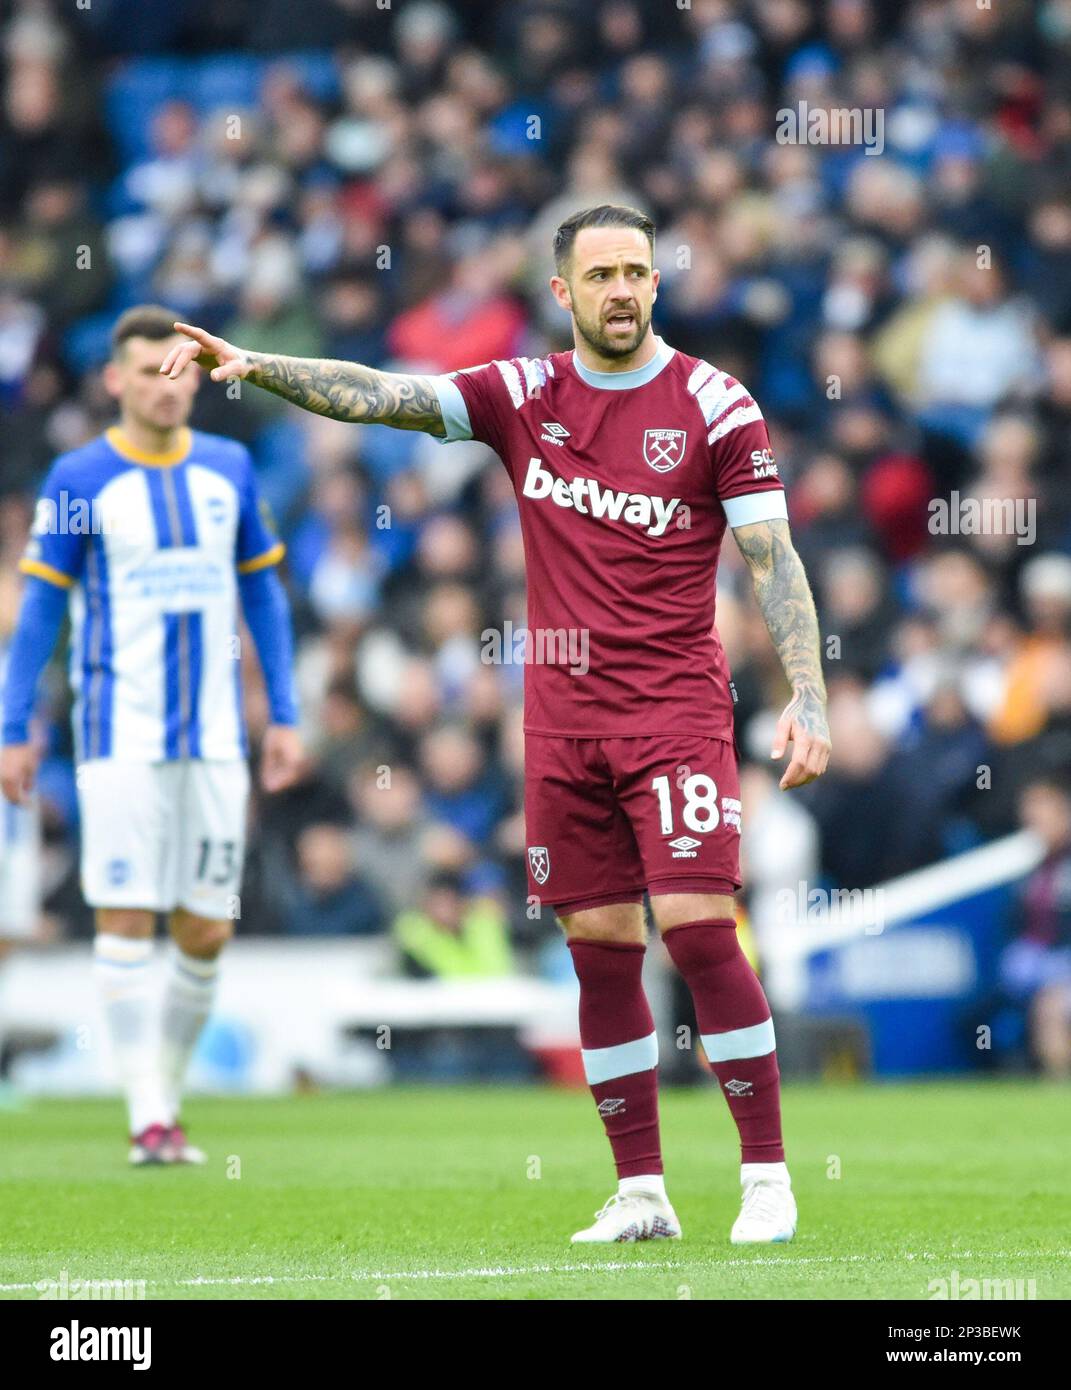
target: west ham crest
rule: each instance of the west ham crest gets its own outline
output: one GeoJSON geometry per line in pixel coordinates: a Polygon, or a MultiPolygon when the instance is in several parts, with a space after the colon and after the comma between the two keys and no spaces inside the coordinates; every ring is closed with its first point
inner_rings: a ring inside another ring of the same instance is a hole
{"type": "Polygon", "coordinates": [[[549,876],[549,853],[547,847],[542,846],[528,848],[528,856],[532,875],[536,883],[541,885],[545,883],[549,876]]]}
{"type": "Polygon", "coordinates": [[[675,468],[684,456],[687,434],[686,430],[672,429],[649,429],[645,431],[643,449],[645,460],[656,472],[665,473],[675,468]]]}

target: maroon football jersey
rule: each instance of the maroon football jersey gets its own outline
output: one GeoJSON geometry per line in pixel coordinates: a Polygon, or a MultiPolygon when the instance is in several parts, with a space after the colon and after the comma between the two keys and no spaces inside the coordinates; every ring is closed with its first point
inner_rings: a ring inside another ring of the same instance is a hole
{"type": "Polygon", "coordinates": [[[569,351],[538,359],[513,358],[434,379],[450,439],[474,438],[489,445],[506,465],[517,495],[526,556],[528,603],[525,649],[525,730],[531,733],[572,737],[606,737],[673,733],[732,738],[732,702],[727,661],[715,627],[715,571],[726,526],[786,516],[784,495],[761,412],[743,385],[706,362],[674,350],[658,339],[658,353],[646,366],[623,373],[591,372],[569,351]]]}

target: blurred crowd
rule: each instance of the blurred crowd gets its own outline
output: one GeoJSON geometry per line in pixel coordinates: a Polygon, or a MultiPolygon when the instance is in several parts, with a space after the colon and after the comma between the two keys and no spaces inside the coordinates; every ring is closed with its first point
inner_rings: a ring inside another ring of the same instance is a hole
{"type": "MultiPolygon", "coordinates": [[[[718,625],[734,671],[744,784],[746,893],[761,940],[763,895],[799,881],[863,888],[1016,828],[1023,782],[1071,767],[1071,2],[755,0],[626,0],[375,4],[377,0],[177,0],[138,7],[102,0],[86,8],[29,0],[3,6],[0,138],[0,642],[15,619],[18,561],[36,488],[55,453],[85,442],[111,421],[98,376],[114,316],[133,302],[159,302],[247,347],[437,372],[570,346],[569,324],[547,291],[553,228],[575,208],[610,201],[642,206],[657,218],[662,279],[655,328],[668,342],[740,376],[764,408],[825,637],[835,763],[822,782],[786,798],[769,770],[770,733],[788,692],[733,544],[725,545],[719,577],[718,625]],[[778,142],[778,111],[801,106],[883,111],[882,148],[778,142]]],[[[298,680],[312,767],[299,789],[255,804],[243,929],[282,933],[399,932],[414,969],[473,974],[555,934],[525,903],[520,666],[484,662],[485,632],[525,625],[523,551],[509,479],[483,446],[338,424],[292,410],[267,393],[203,386],[194,424],[247,442],[286,543],[298,641],[298,680]],[[458,947],[439,951],[436,923],[458,947]]],[[[73,868],[76,821],[62,673],[52,672],[44,776],[50,911],[61,932],[86,931],[73,868]]],[[[264,725],[265,701],[254,680],[247,701],[254,730],[264,725]]]]}

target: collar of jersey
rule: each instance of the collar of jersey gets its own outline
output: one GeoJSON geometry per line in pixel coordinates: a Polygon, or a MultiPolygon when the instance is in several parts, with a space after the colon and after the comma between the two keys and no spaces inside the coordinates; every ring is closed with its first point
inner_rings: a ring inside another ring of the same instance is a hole
{"type": "Polygon", "coordinates": [[[106,430],[106,438],[111,447],[124,458],[133,462],[152,467],[166,467],[173,466],[183,461],[189,455],[192,445],[192,431],[187,427],[183,427],[180,434],[180,444],[174,449],[167,452],[151,452],[139,449],[126,439],[120,427],[114,426],[106,430]]]}
{"type": "Polygon", "coordinates": [[[606,372],[590,369],[580,361],[575,350],[572,355],[572,363],[577,373],[585,383],[598,389],[625,390],[644,385],[660,373],[671,359],[675,351],[656,335],[655,339],[657,347],[655,355],[643,366],[623,372],[606,372]]]}

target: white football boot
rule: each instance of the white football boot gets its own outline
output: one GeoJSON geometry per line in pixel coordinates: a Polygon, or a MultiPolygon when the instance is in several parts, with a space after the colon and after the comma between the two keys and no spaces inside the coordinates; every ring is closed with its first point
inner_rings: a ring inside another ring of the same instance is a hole
{"type": "Polygon", "coordinates": [[[797,1209],[786,1165],[774,1164],[741,1164],[742,1205],[731,1232],[731,1244],[762,1243],[786,1243],[792,1240],[797,1227],[797,1209]]]}
{"type": "Polygon", "coordinates": [[[674,1211],[667,1200],[656,1194],[636,1192],[627,1194],[615,1193],[595,1215],[595,1223],[590,1227],[577,1232],[571,1238],[571,1243],[620,1243],[662,1238],[680,1239],[681,1227],[674,1211]]]}

